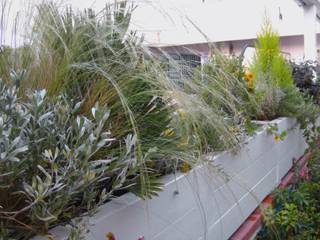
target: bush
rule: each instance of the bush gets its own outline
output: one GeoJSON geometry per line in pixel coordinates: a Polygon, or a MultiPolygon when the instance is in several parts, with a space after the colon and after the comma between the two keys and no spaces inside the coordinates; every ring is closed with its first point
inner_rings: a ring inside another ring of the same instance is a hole
{"type": "Polygon", "coordinates": [[[275,32],[273,30],[269,22],[266,22],[260,34],[258,34],[258,40],[256,44],[256,55],[252,65],[250,68],[253,74],[251,94],[249,96],[248,100],[250,112],[253,118],[260,120],[271,120],[279,117],[278,110],[283,98],[287,94],[284,92],[293,87],[293,82],[289,65],[285,61],[280,52],[280,42],[279,35],[275,32]]]}
{"type": "MultiPolygon", "coordinates": [[[[261,33],[258,34],[257,38],[258,40],[256,44],[256,55],[253,64],[251,67],[254,76],[264,75],[266,83],[271,85],[276,88],[284,89],[293,87],[292,71],[290,65],[286,61],[282,55],[280,51],[280,40],[279,36],[272,28],[271,24],[267,20],[262,28],[261,33]]],[[[265,81],[262,79],[258,79],[253,82],[258,84],[259,80],[265,81]]]]}
{"type": "Polygon", "coordinates": [[[250,94],[247,95],[246,104],[245,108],[252,119],[263,120],[271,120],[280,117],[296,117],[302,123],[307,121],[314,120],[315,116],[319,113],[319,109],[308,99],[309,97],[298,91],[295,87],[293,83],[292,71],[290,66],[281,54],[279,36],[271,27],[270,23],[266,22],[262,29],[262,32],[258,36],[258,41],[256,45],[257,52],[253,64],[250,68],[253,76],[251,80],[247,81],[251,83],[250,94]]]}
{"type": "Polygon", "coordinates": [[[320,73],[320,66],[318,62],[307,61],[299,63],[291,62],[291,64],[293,71],[293,78],[296,85],[301,91],[311,95],[314,99],[316,103],[320,103],[319,79],[320,73]]]}
{"type": "Polygon", "coordinates": [[[320,174],[319,153],[317,150],[309,164],[309,169],[310,179],[301,178],[297,183],[286,189],[280,190],[276,190],[274,194],[274,207],[266,211],[265,220],[265,224],[259,234],[257,239],[297,239],[295,240],[306,239],[315,240],[320,238],[320,232],[319,228],[320,222],[320,174]]]}
{"type": "Polygon", "coordinates": [[[0,214],[1,224],[0,238],[28,239],[34,233],[46,233],[49,228],[92,209],[108,198],[113,191],[122,187],[126,175],[124,169],[117,172],[117,168],[122,165],[131,158],[131,149],[134,144],[134,138],[127,138],[127,155],[119,159],[106,155],[102,158],[97,158],[96,153],[102,149],[107,150],[111,143],[115,141],[104,127],[110,112],[97,106],[92,109],[92,120],[78,114],[81,103],[74,104],[65,97],[59,96],[55,101],[48,98],[45,90],[36,91],[28,95],[26,100],[19,99],[16,88],[7,86],[0,81],[0,168],[1,172],[0,181],[0,214]],[[118,176],[110,181],[110,176],[116,171],[118,176]]]}

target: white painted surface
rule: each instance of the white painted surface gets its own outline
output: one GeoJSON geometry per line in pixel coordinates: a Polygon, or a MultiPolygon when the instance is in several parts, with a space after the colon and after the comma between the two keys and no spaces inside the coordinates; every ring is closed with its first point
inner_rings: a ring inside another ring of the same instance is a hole
{"type": "Polygon", "coordinates": [[[316,5],[311,5],[303,8],[305,25],[304,32],[304,45],[305,59],[308,60],[313,60],[313,61],[317,59],[317,44],[316,40],[317,26],[317,9],[316,5]]]}
{"type": "MultiPolygon", "coordinates": [[[[266,126],[255,135],[249,138],[237,153],[224,152],[214,156],[209,156],[214,164],[223,166],[228,179],[223,175],[217,175],[208,165],[200,166],[193,170],[188,175],[180,174],[175,180],[173,176],[165,176],[163,180],[166,184],[164,190],[157,197],[147,201],[142,201],[130,193],[124,195],[102,206],[96,215],[83,221],[90,231],[84,236],[89,240],[100,240],[105,239],[105,234],[110,231],[114,233],[117,240],[136,240],[143,235],[146,240],[207,240],[217,239],[221,240],[228,239],[232,234],[259,204],[277,185],[292,165],[293,158],[303,155],[306,145],[301,132],[298,128],[294,119],[283,118],[272,122],[278,123],[280,131],[286,130],[288,134],[284,141],[275,142],[274,137],[266,133],[266,126]],[[177,189],[180,194],[174,194],[177,189]]],[[[51,231],[58,236],[54,239],[64,239],[64,235],[67,228],[60,227],[51,231]]]]}
{"type": "MultiPolygon", "coordinates": [[[[298,36],[288,36],[280,38],[280,45],[281,51],[287,54],[288,53],[290,59],[299,62],[304,60],[304,38],[302,34],[298,36]]],[[[248,45],[254,46],[257,39],[249,39],[247,40],[236,40],[232,41],[220,42],[216,43],[222,53],[228,55],[232,54],[239,55],[242,51],[245,46],[248,45]],[[230,49],[233,49],[231,54],[230,49]]],[[[194,44],[178,46],[162,47],[162,49],[168,52],[173,53],[188,53],[202,55],[209,55],[210,49],[207,43],[197,43],[199,44],[194,44]]],[[[317,36],[317,49],[320,49],[320,33],[317,36]]]]}
{"type": "MultiPolygon", "coordinates": [[[[150,0],[148,1],[138,1],[139,5],[134,13],[131,28],[140,32],[145,35],[146,42],[155,45],[168,45],[191,44],[206,42],[205,38],[197,28],[198,28],[213,42],[229,41],[255,38],[260,29],[264,20],[264,16],[268,16],[274,27],[281,36],[286,36],[303,35],[305,27],[304,20],[303,11],[294,0],[204,0],[150,0]]],[[[316,31],[320,32],[320,26],[318,23],[316,31]]]]}

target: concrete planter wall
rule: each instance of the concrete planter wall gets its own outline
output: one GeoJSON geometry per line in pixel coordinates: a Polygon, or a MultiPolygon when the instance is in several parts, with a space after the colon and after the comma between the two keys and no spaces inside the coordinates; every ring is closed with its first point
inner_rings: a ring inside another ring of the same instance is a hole
{"type": "MultiPolygon", "coordinates": [[[[85,239],[92,240],[101,240],[106,239],[106,232],[113,232],[117,240],[138,240],[140,236],[147,240],[200,240],[204,239],[215,240],[221,240],[228,239],[232,234],[268,194],[277,186],[281,179],[288,171],[292,165],[293,159],[302,156],[307,146],[295,120],[287,118],[281,118],[271,122],[277,123],[280,131],[287,130],[287,137],[282,141],[276,142],[273,135],[268,135],[266,130],[268,122],[265,122],[263,127],[243,145],[237,153],[225,152],[209,157],[215,165],[220,165],[225,174],[217,174],[215,168],[208,166],[200,166],[186,175],[182,174],[175,177],[171,175],[164,177],[165,187],[163,192],[159,193],[159,197],[146,201],[141,200],[130,193],[124,195],[102,206],[96,216],[82,220],[89,232],[85,234],[85,239]]],[[[69,230],[67,227],[59,227],[52,230],[57,239],[65,239],[69,230]]]]}

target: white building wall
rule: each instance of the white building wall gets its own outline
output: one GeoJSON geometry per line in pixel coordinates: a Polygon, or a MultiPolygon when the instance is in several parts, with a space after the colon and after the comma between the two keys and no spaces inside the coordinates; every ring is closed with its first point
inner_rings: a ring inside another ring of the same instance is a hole
{"type": "MultiPolygon", "coordinates": [[[[294,0],[225,0],[221,1],[217,0],[180,0],[151,0],[149,1],[139,1],[139,5],[134,13],[131,28],[137,30],[144,35],[147,43],[165,45],[174,45],[200,43],[209,40],[213,42],[247,39],[251,39],[256,37],[256,33],[260,31],[265,15],[269,18],[272,24],[281,36],[286,36],[299,35],[303,34],[305,27],[303,9],[298,6],[294,0]],[[203,37],[205,33],[207,38],[203,37]]],[[[317,23],[317,31],[320,32],[320,27],[317,23]]]]}
{"type": "Polygon", "coordinates": [[[316,5],[312,5],[310,6],[306,6],[303,11],[304,13],[304,25],[306,26],[304,29],[304,54],[306,59],[311,60],[316,60],[317,56],[316,29],[318,24],[317,15],[317,9],[316,5]]]}
{"type": "MultiPolygon", "coordinates": [[[[280,41],[281,47],[282,52],[290,54],[290,59],[298,62],[304,60],[304,39],[303,35],[299,35],[295,36],[291,36],[281,37],[280,41]]],[[[201,56],[205,56],[209,55],[209,47],[208,43],[199,43],[197,44],[189,44],[185,45],[175,46],[162,47],[162,50],[167,52],[174,53],[190,53],[195,54],[201,56]]],[[[231,53],[230,50],[233,49],[233,54],[239,55],[244,47],[248,44],[253,46],[256,40],[257,39],[248,39],[246,40],[229,41],[216,43],[219,47],[221,51],[225,54],[229,55],[231,53]]],[[[320,60],[320,33],[317,36],[317,59],[320,60]]]]}

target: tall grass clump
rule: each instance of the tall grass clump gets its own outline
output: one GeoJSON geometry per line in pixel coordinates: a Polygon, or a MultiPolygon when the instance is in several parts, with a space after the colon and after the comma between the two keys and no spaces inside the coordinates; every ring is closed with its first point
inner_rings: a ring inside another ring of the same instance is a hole
{"type": "MultiPolygon", "coordinates": [[[[235,57],[228,57],[221,54],[217,49],[213,48],[214,54],[204,66],[196,72],[194,82],[197,87],[196,91],[197,95],[201,96],[208,106],[219,111],[219,115],[223,117],[227,127],[235,138],[236,142],[240,142],[245,135],[244,132],[244,126],[246,119],[244,105],[244,98],[248,93],[246,86],[242,78],[244,71],[239,58],[235,57]]],[[[219,138],[211,138],[207,136],[206,137],[214,146],[219,138]]],[[[222,147],[226,145],[225,144],[220,146],[222,147]]]]}

